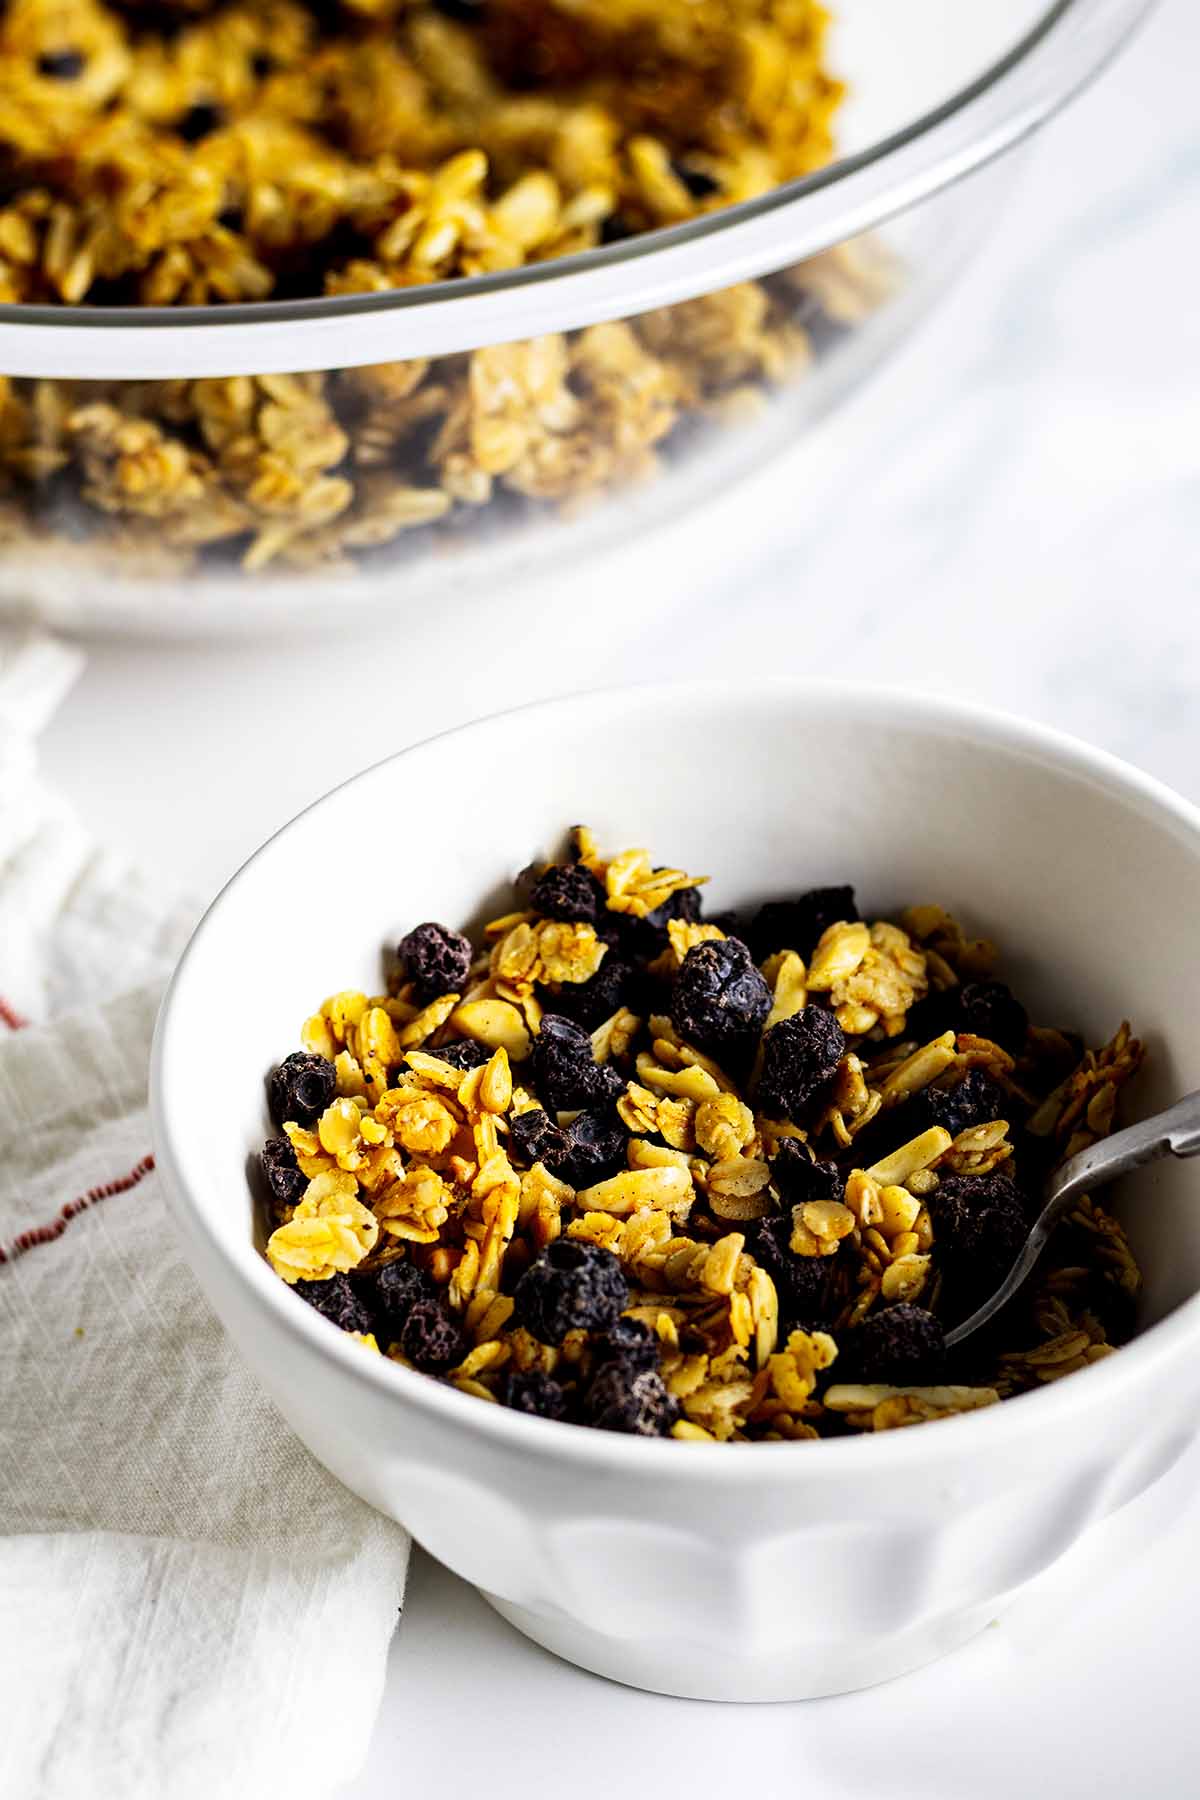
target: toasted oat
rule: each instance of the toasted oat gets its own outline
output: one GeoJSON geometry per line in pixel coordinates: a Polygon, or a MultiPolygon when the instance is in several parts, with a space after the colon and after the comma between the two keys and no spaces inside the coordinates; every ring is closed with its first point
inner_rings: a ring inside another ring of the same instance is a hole
{"type": "Polygon", "coordinates": [[[375,1245],[379,1228],[373,1214],[357,1200],[357,1184],[352,1175],[334,1172],[314,1176],[288,1223],[279,1227],[267,1242],[267,1257],[277,1274],[290,1283],[302,1279],[320,1281],[337,1272],[354,1268],[375,1245]]]}

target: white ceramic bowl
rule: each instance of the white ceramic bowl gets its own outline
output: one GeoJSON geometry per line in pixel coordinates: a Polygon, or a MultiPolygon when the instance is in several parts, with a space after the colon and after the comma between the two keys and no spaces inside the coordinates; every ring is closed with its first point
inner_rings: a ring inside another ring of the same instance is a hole
{"type": "Polygon", "coordinates": [[[1044,1018],[1075,1023],[1096,1042],[1129,1015],[1152,1052],[1135,1101],[1144,1112],[1200,1084],[1200,1009],[1188,971],[1200,886],[1200,812],[1106,755],[1035,726],[954,705],[867,687],[764,684],[639,690],[564,700],[486,721],[411,749],[352,780],[294,820],[250,860],[205,915],[165,999],[152,1064],[156,1152],[190,1259],[219,1316],[293,1428],[329,1469],[479,1589],[521,1630],[573,1662],[637,1686],[696,1697],[775,1700],[839,1692],[899,1674],[959,1644],[1094,1521],[1127,1501],[1167,1468],[1197,1432],[1200,1362],[1200,1208],[1190,1164],[1157,1165],[1131,1182],[1122,1211],[1146,1274],[1144,1333],[1113,1357],[1054,1386],[976,1415],[876,1437],[735,1448],[632,1439],[511,1414],[363,1352],[278,1281],[262,1258],[246,1168],[267,1130],[262,1079],[324,993],[378,981],[380,950],[419,917],[478,918],[480,901],[581,817],[608,843],[647,843],[662,857],[714,873],[714,905],[747,903],[819,882],[853,880],[871,908],[934,897],[1003,941],[1016,982],[1044,1018]]]}

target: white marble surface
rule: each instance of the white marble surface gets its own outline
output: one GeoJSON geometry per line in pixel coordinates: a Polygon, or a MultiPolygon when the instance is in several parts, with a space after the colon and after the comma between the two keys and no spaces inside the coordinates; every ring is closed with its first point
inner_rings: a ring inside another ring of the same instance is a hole
{"type": "MultiPolygon", "coordinates": [[[[966,695],[1028,712],[1096,740],[1200,795],[1198,482],[1200,117],[1195,98],[1200,19],[1194,0],[1168,0],[1124,61],[1046,134],[989,251],[904,357],[828,429],[828,481],[801,506],[789,464],[654,546],[533,592],[449,610],[415,637],[403,622],[347,629],[333,642],[189,651],[101,645],[46,745],[47,765],[106,835],[206,894],[282,819],[333,782],[440,724],[567,687],[750,667],[867,676],[966,695]]],[[[346,1800],[381,1800],[395,1792],[593,1797],[657,1775],[694,1794],[749,1782],[766,1795],[807,1791],[835,1800],[872,1792],[945,1800],[1047,1789],[1092,1800],[1195,1794],[1191,1629],[1200,1594],[1194,1559],[1197,1459],[1108,1526],[982,1639],[945,1665],[871,1694],[799,1707],[723,1710],[627,1693],[559,1665],[512,1634],[468,1590],[418,1556],[371,1763],[346,1800]]]]}

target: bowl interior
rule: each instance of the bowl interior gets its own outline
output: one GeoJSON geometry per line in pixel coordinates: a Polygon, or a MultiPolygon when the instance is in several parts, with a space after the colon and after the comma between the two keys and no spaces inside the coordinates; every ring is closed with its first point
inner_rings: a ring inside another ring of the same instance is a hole
{"type": "MultiPolygon", "coordinates": [[[[271,1065],[297,1045],[301,1022],[329,994],[346,987],[380,991],[383,948],[422,918],[474,923],[508,905],[506,883],[534,856],[554,853],[571,822],[587,821],[611,849],[643,843],[659,859],[714,878],[706,892],[713,907],[740,906],[826,882],[854,881],[868,917],[920,900],[937,900],[1001,944],[1007,973],[1039,1021],[1076,1027],[1097,1045],[1127,1016],[1151,1052],[1127,1113],[1147,1114],[1200,1082],[1200,1018],[1186,973],[1200,878],[1200,820],[1186,804],[1129,769],[1031,726],[877,690],[795,685],[749,689],[649,689],[571,699],[500,717],[422,745],[363,774],[295,819],[237,875],[208,913],[183,961],[164,1014],[158,1068],[160,1118],[204,1226],[258,1286],[269,1274],[259,1257],[247,1166],[269,1129],[262,1084],[271,1065]]],[[[1145,1319],[1153,1322],[1200,1288],[1200,1207],[1191,1166],[1172,1162],[1140,1172],[1116,1199],[1146,1272],[1145,1319]]]]}

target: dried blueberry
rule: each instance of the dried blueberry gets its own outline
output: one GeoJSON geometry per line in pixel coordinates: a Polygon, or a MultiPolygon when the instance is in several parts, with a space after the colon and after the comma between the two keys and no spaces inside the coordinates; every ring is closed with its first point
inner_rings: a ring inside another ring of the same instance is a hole
{"type": "Polygon", "coordinates": [[[593,1340],[591,1348],[595,1364],[617,1361],[638,1367],[652,1368],[657,1366],[659,1341],[654,1332],[642,1321],[622,1316],[604,1333],[593,1340]]]}
{"type": "Polygon", "coordinates": [[[541,915],[559,921],[595,924],[605,904],[605,892],[598,880],[580,862],[548,866],[537,878],[530,896],[530,906],[541,915]]]}
{"type": "Polygon", "coordinates": [[[277,1214],[281,1209],[294,1207],[302,1198],[309,1180],[299,1168],[295,1151],[287,1138],[268,1138],[260,1154],[260,1161],[272,1203],[272,1212],[277,1214]]]}
{"type": "Polygon", "coordinates": [[[935,1255],[944,1273],[946,1289],[943,1305],[948,1316],[963,1317],[998,1287],[1010,1269],[1028,1232],[1027,1202],[1012,1179],[1000,1170],[977,1177],[945,1175],[926,1200],[933,1224],[935,1255]]]}
{"type": "Polygon", "coordinates": [[[175,127],[177,134],[189,143],[199,142],[220,128],[225,122],[225,113],[220,106],[212,102],[205,101],[193,104],[176,120],[175,127]]]}
{"type": "Polygon", "coordinates": [[[473,955],[471,945],[466,937],[439,923],[430,921],[418,925],[403,938],[398,947],[398,955],[423,1004],[448,993],[462,992],[468,981],[473,955]]]}
{"type": "Polygon", "coordinates": [[[817,1200],[843,1201],[845,1181],[835,1161],[815,1159],[800,1139],[784,1138],[770,1164],[772,1176],[784,1204],[789,1207],[817,1200]]]}
{"type": "Polygon", "coordinates": [[[269,1113],[278,1125],[289,1122],[311,1127],[331,1102],[336,1090],[336,1073],[333,1063],[318,1055],[295,1051],[271,1072],[267,1084],[269,1113]]]}
{"type": "Polygon", "coordinates": [[[82,52],[72,49],[58,51],[44,52],[37,57],[36,65],[38,73],[45,78],[59,80],[73,80],[83,73],[86,66],[86,60],[82,52]]]}
{"type": "Polygon", "coordinates": [[[808,1328],[827,1325],[836,1317],[841,1305],[840,1277],[842,1262],[841,1254],[828,1257],[804,1257],[792,1252],[789,1244],[792,1228],[790,1215],[762,1219],[747,1231],[747,1250],[771,1277],[776,1289],[782,1322],[790,1327],[801,1326],[808,1328]]]}
{"type": "Polygon", "coordinates": [[[622,1005],[629,1004],[636,987],[637,977],[633,967],[610,950],[594,975],[582,983],[562,983],[552,1001],[553,1011],[591,1030],[613,1015],[622,1005]]]}
{"type": "Polygon", "coordinates": [[[624,1079],[613,1065],[596,1063],[589,1034],[571,1020],[557,1014],[545,1014],[534,1042],[532,1056],[533,1079],[536,1091],[547,1107],[554,1111],[586,1107],[616,1098],[625,1086],[624,1079]]]}
{"type": "Polygon", "coordinates": [[[406,1320],[416,1302],[435,1298],[431,1279],[407,1260],[396,1259],[363,1274],[353,1277],[354,1285],[378,1318],[381,1337],[389,1342],[399,1339],[406,1320]]]}
{"type": "Polygon", "coordinates": [[[552,1174],[578,1188],[589,1186],[616,1173],[625,1166],[627,1135],[613,1108],[608,1104],[582,1112],[566,1127],[561,1127],[541,1108],[514,1116],[511,1123],[511,1144],[519,1162],[528,1167],[539,1161],[552,1174]]]}
{"type": "Polygon", "coordinates": [[[525,1327],[543,1343],[558,1345],[573,1328],[600,1332],[614,1324],[628,1300],[628,1287],[617,1257],[609,1251],[576,1239],[561,1237],[553,1241],[521,1277],[514,1291],[514,1322],[525,1327]]]}
{"type": "Polygon", "coordinates": [[[679,1416],[679,1409],[656,1370],[632,1365],[623,1361],[609,1361],[601,1367],[590,1384],[585,1401],[588,1423],[599,1429],[648,1436],[666,1436],[679,1416]]]}
{"type": "Polygon", "coordinates": [[[832,924],[843,921],[854,922],[860,918],[852,885],[813,888],[793,900],[769,902],[759,909],[752,925],[749,940],[759,961],[779,950],[791,949],[808,958],[825,930],[832,924]]]}
{"type": "Polygon", "coordinates": [[[374,1320],[370,1307],[344,1274],[336,1274],[323,1281],[300,1280],[293,1284],[293,1290],[326,1318],[343,1330],[366,1333],[374,1330],[374,1320]]]}
{"type": "Polygon", "coordinates": [[[619,212],[613,212],[604,219],[601,227],[599,240],[602,245],[609,245],[624,241],[635,235],[635,227],[619,212]]]}
{"type": "Polygon", "coordinates": [[[977,1125],[1001,1118],[1015,1122],[1026,1110],[1017,1097],[1009,1094],[987,1070],[973,1069],[951,1088],[926,1087],[899,1106],[879,1114],[855,1139],[855,1155],[864,1166],[932,1127],[942,1127],[953,1137],[977,1125]]]}
{"type": "Polygon", "coordinates": [[[1012,1102],[999,1082],[984,1069],[972,1069],[957,1083],[946,1090],[928,1086],[917,1094],[893,1115],[897,1141],[905,1141],[934,1126],[941,1126],[954,1138],[961,1132],[983,1123],[1012,1116],[1012,1102]]]}
{"type": "Polygon", "coordinates": [[[750,1050],[771,1008],[771,995],[745,944],[734,937],[698,943],[686,953],[672,988],[670,1014],[674,1027],[689,1044],[720,1059],[735,1060],[750,1050]]]}
{"type": "Polygon", "coordinates": [[[456,23],[467,25],[474,25],[480,23],[484,17],[486,9],[486,0],[433,0],[434,10],[456,23]]]}
{"type": "Polygon", "coordinates": [[[658,955],[668,944],[668,926],[670,922],[696,923],[701,917],[701,894],[697,887],[675,890],[662,905],[642,918],[627,914],[607,915],[616,921],[615,940],[625,956],[635,960],[649,960],[658,955]]]}
{"type": "Polygon", "coordinates": [[[702,200],[710,197],[720,191],[720,182],[710,174],[689,165],[677,159],[671,159],[670,168],[692,198],[702,200]]]}
{"type": "Polygon", "coordinates": [[[943,1376],[946,1352],[942,1327],[932,1313],[915,1305],[901,1302],[872,1313],[863,1323],[840,1338],[838,1378],[900,1385],[935,1382],[943,1376]]]}
{"type": "Polygon", "coordinates": [[[430,1053],[458,1069],[466,1071],[483,1065],[489,1061],[492,1054],[488,1047],[473,1040],[462,1038],[441,1045],[431,1049],[430,1053]]]}
{"type": "Polygon", "coordinates": [[[512,1149],[521,1164],[528,1167],[540,1161],[552,1174],[558,1174],[568,1154],[569,1146],[566,1130],[559,1126],[544,1109],[536,1108],[512,1116],[510,1126],[510,1141],[512,1149]]]}
{"type": "Polygon", "coordinates": [[[909,1012],[908,1031],[925,1041],[949,1029],[959,1033],[969,1033],[989,1040],[1014,1053],[1019,1053],[1024,1047],[1028,1023],[1027,1012],[1004,982],[997,981],[976,981],[932,993],[909,1012]]]}
{"type": "Polygon", "coordinates": [[[512,1409],[537,1417],[560,1420],[566,1416],[567,1404],[563,1387],[549,1375],[537,1368],[527,1371],[514,1371],[508,1375],[503,1385],[501,1395],[503,1403],[512,1409]]]}
{"type": "Polygon", "coordinates": [[[1008,1169],[1002,1166],[985,1174],[977,1175],[944,1174],[929,1196],[927,1203],[934,1217],[939,1243],[954,1250],[971,1249],[979,1234],[978,1222],[991,1213],[1008,1215],[1025,1224],[1028,1210],[1026,1199],[1008,1169]]]}
{"type": "Polygon", "coordinates": [[[804,1125],[813,1110],[826,1098],[845,1049],[845,1037],[832,1012],[816,1005],[810,1005],[772,1027],[763,1035],[763,1059],[758,1088],[758,1108],[768,1116],[804,1125]]]}
{"type": "Polygon", "coordinates": [[[990,980],[967,983],[957,990],[957,1021],[954,1029],[988,1039],[1008,1051],[1019,1052],[1024,1046],[1028,1025],[1028,1013],[1004,982],[990,980]]]}
{"type": "Polygon", "coordinates": [[[626,1164],[628,1136],[611,1104],[580,1112],[566,1130],[567,1152],[557,1174],[575,1188],[585,1188],[618,1173],[626,1164]]]}
{"type": "Polygon", "coordinates": [[[404,1356],[418,1369],[428,1373],[440,1373],[461,1361],[467,1350],[467,1343],[460,1326],[437,1299],[420,1299],[411,1307],[402,1329],[399,1341],[404,1356]]]}

